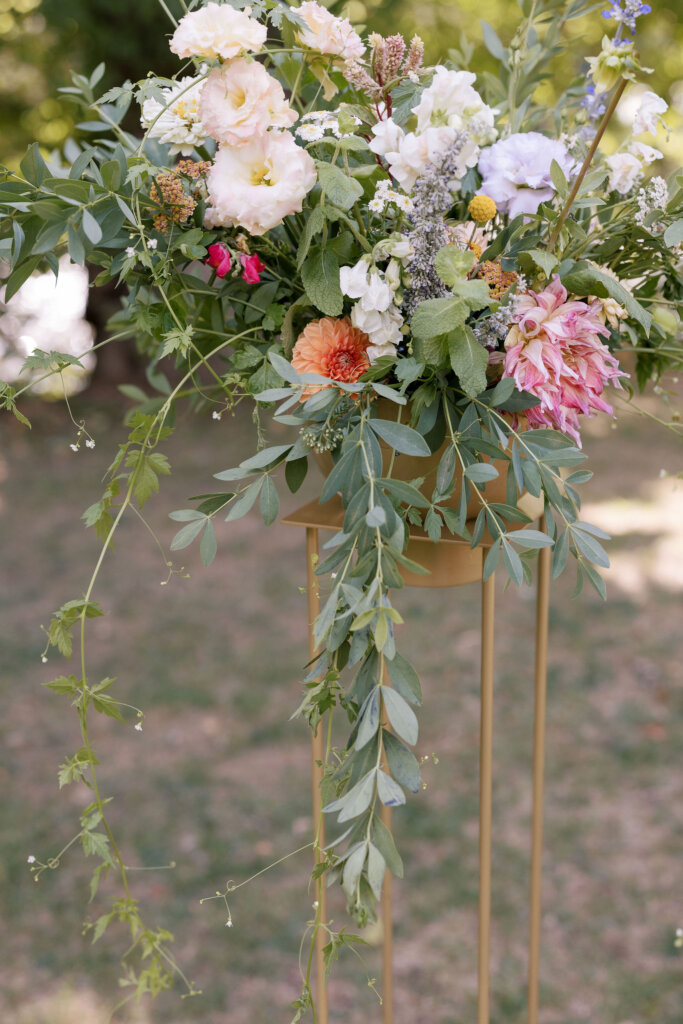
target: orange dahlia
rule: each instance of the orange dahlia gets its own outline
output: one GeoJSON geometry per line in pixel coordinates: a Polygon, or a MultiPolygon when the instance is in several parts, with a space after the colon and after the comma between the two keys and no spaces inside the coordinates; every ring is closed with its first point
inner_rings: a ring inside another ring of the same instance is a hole
{"type": "MultiPolygon", "coordinates": [[[[326,317],[309,323],[300,335],[294,347],[292,358],[292,366],[300,373],[314,373],[336,381],[355,382],[366,372],[370,364],[365,351],[370,341],[367,334],[354,326],[348,318],[337,319],[326,317]]],[[[325,385],[306,388],[309,395],[321,389],[325,385]]]]}

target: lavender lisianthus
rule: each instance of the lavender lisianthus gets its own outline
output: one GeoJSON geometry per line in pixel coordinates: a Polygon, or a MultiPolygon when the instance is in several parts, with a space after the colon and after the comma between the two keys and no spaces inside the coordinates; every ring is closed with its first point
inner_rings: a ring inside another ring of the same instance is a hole
{"type": "Polygon", "coordinates": [[[554,159],[568,177],[574,168],[574,162],[563,143],[535,132],[513,134],[484,149],[479,159],[478,168],[483,180],[480,191],[494,199],[499,211],[513,217],[519,214],[535,214],[541,203],[552,198],[555,192],[550,173],[551,164],[554,159]]]}

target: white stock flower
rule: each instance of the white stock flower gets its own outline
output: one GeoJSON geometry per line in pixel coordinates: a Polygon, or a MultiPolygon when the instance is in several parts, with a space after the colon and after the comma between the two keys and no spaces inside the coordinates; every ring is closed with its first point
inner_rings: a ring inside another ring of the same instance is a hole
{"type": "Polygon", "coordinates": [[[636,156],[627,152],[621,152],[606,158],[606,163],[609,169],[608,190],[617,191],[622,194],[628,193],[633,187],[642,174],[642,163],[636,156]]]}
{"type": "Polygon", "coordinates": [[[401,341],[403,337],[400,329],[403,324],[403,318],[394,305],[385,311],[369,310],[364,310],[359,302],[353,308],[351,314],[351,323],[367,334],[371,342],[366,351],[371,364],[383,355],[396,355],[396,347],[401,341]]]}
{"type": "Polygon", "coordinates": [[[149,129],[150,137],[159,139],[161,143],[171,145],[170,155],[181,154],[188,157],[196,146],[203,144],[206,134],[199,115],[200,100],[204,82],[187,75],[170,87],[162,89],[163,103],[153,97],[145,100],[141,109],[141,124],[144,129],[149,129]]]}
{"type": "Polygon", "coordinates": [[[384,272],[385,279],[390,288],[395,292],[401,287],[401,265],[399,260],[393,257],[389,262],[387,267],[384,272]]]}
{"type": "MultiPolygon", "coordinates": [[[[399,144],[396,150],[388,150],[385,154],[391,174],[405,191],[409,192],[427,166],[441,156],[454,140],[455,132],[446,126],[429,128],[421,134],[409,133],[399,140],[399,144]]],[[[473,144],[477,154],[479,149],[473,144]]],[[[467,169],[465,165],[462,174],[467,169]]]]}
{"type": "Polygon", "coordinates": [[[567,177],[572,173],[575,163],[560,140],[551,139],[537,132],[514,133],[483,150],[479,159],[479,171],[482,177],[480,192],[492,198],[500,212],[514,217],[520,214],[535,214],[541,203],[552,199],[555,192],[550,173],[551,163],[555,160],[567,177]]]}
{"type": "Polygon", "coordinates": [[[210,204],[206,217],[207,226],[241,226],[254,235],[260,235],[281,223],[285,216],[301,211],[303,200],[315,184],[317,176],[314,162],[307,152],[298,146],[290,132],[269,132],[238,147],[220,146],[207,180],[210,204]]]}
{"type": "Polygon", "coordinates": [[[636,157],[647,165],[659,159],[663,159],[663,153],[657,149],[644,143],[633,141],[628,147],[628,152],[636,157]]]}
{"type": "Polygon", "coordinates": [[[381,156],[385,156],[388,151],[397,151],[402,140],[406,136],[404,131],[391,117],[379,122],[371,128],[374,139],[369,144],[369,149],[374,153],[381,156]]]}
{"type": "Polygon", "coordinates": [[[362,259],[352,267],[343,267],[340,271],[340,286],[343,293],[349,297],[359,300],[359,304],[362,310],[383,312],[392,305],[394,297],[393,289],[385,283],[380,273],[375,269],[370,270],[368,262],[362,259]]]}
{"type": "Polygon", "coordinates": [[[496,136],[494,125],[494,113],[472,86],[477,77],[474,73],[466,71],[453,71],[441,66],[437,66],[430,86],[422,92],[418,105],[411,110],[417,115],[417,132],[421,133],[431,126],[446,126],[459,131],[467,131],[480,144],[490,143],[496,136]]]}
{"type": "Polygon", "coordinates": [[[648,132],[656,136],[661,118],[668,108],[667,102],[651,90],[646,90],[640,98],[640,103],[633,118],[632,135],[638,135],[648,132]]]}
{"type": "Polygon", "coordinates": [[[293,8],[304,20],[306,27],[298,30],[298,39],[302,45],[325,54],[332,54],[348,60],[361,58],[365,51],[365,46],[348,19],[336,17],[325,8],[312,0],[307,0],[298,8],[293,8]]]}
{"type": "Polygon", "coordinates": [[[271,127],[290,127],[297,118],[296,112],[290,107],[280,83],[257,61],[238,58],[225,65],[213,69],[207,80],[201,97],[200,110],[201,121],[207,133],[219,142],[231,145],[240,145],[253,137],[264,133],[271,127]]]}
{"type": "Polygon", "coordinates": [[[394,257],[399,260],[404,261],[413,255],[413,248],[408,236],[397,233],[377,243],[374,250],[377,258],[390,257],[394,257]]]}
{"type": "Polygon", "coordinates": [[[228,4],[209,3],[205,6],[187,14],[181,19],[170,42],[170,50],[181,58],[197,57],[230,59],[246,51],[259,51],[266,40],[267,28],[243,11],[239,11],[228,4]]]}

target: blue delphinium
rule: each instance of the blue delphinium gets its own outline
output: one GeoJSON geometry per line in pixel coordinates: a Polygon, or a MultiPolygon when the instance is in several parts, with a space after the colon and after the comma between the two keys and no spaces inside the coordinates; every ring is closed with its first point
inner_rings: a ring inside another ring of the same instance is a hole
{"type": "Polygon", "coordinates": [[[642,0],[624,0],[622,8],[622,0],[610,0],[610,9],[603,10],[602,14],[603,18],[615,21],[629,29],[632,34],[635,33],[637,18],[651,12],[651,6],[640,1],[642,0]]]}

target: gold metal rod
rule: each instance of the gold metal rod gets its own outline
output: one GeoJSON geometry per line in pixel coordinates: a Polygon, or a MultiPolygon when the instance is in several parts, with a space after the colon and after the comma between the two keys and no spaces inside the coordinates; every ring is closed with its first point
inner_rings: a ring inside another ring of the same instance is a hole
{"type": "Polygon", "coordinates": [[[491,840],[492,818],[492,756],[493,700],[494,626],[494,603],[495,587],[494,574],[482,583],[481,684],[480,765],[479,874],[478,991],[478,1024],[490,1024],[490,940],[491,918],[491,840]]]}
{"type": "Polygon", "coordinates": [[[539,1008],[539,990],[543,825],[545,742],[549,598],[551,567],[551,548],[542,548],[539,553],[536,620],[535,690],[533,757],[531,864],[528,993],[528,1024],[537,1024],[539,1008]]]}
{"type": "MultiPolygon", "coordinates": [[[[322,812],[322,800],[320,786],[322,778],[322,763],[324,758],[323,729],[319,723],[316,733],[311,735],[312,791],[312,807],[314,836],[317,841],[314,852],[316,866],[322,858],[321,851],[325,844],[324,823],[322,812]]],[[[306,536],[308,613],[309,629],[309,657],[313,658],[316,653],[314,637],[314,623],[320,611],[320,602],[318,582],[315,572],[319,549],[319,534],[317,529],[307,527],[306,536]]],[[[323,928],[319,928],[316,937],[315,961],[316,969],[316,1011],[319,1024],[329,1024],[328,996],[325,976],[324,951],[327,940],[326,934],[323,928]]],[[[316,899],[318,904],[317,915],[320,923],[327,923],[326,890],[323,877],[315,882],[316,899]]]]}
{"type": "MultiPolygon", "coordinates": [[[[383,1024],[394,1024],[394,989],[393,966],[393,877],[387,868],[383,884],[381,906],[383,937],[382,964],[382,1015],[383,1024]]],[[[392,808],[383,805],[381,809],[381,820],[391,832],[392,826],[392,808]]]]}

